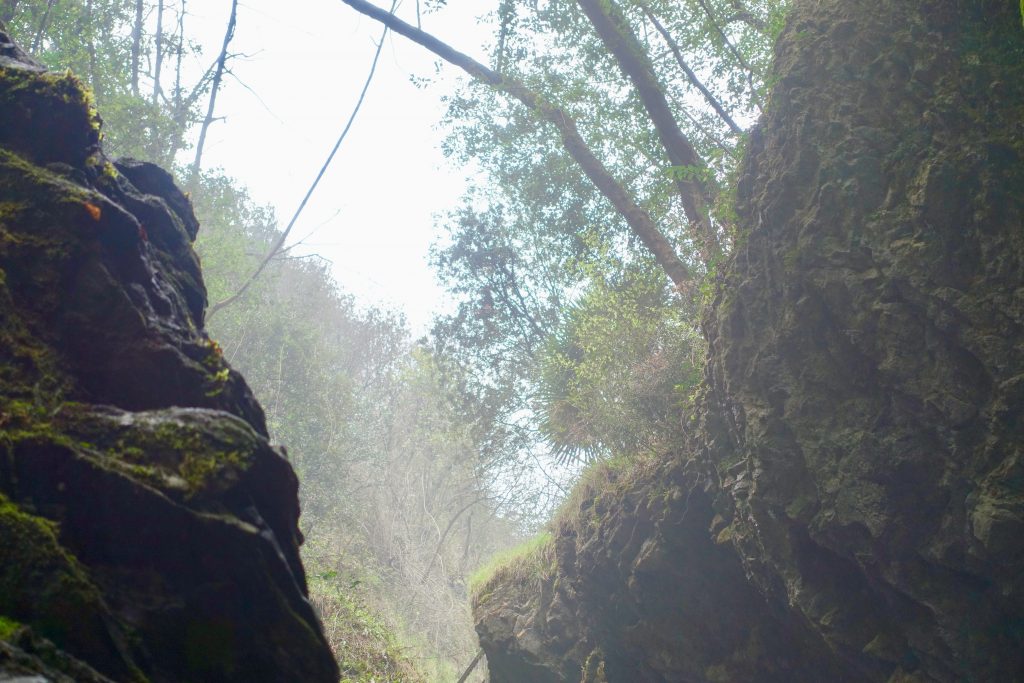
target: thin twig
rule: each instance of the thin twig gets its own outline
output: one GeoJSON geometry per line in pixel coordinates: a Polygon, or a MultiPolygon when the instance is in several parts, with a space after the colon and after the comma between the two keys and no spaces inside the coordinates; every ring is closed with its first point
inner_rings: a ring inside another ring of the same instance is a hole
{"type": "Polygon", "coordinates": [[[203,121],[189,178],[189,184],[191,185],[198,181],[201,162],[208,130],[215,119],[214,115],[217,96],[220,89],[223,76],[225,72],[225,66],[229,57],[228,48],[235,34],[237,14],[238,0],[232,0],[231,10],[227,27],[225,32],[222,49],[219,54],[213,78],[207,114],[203,121]]]}
{"type": "Polygon", "coordinates": [[[729,39],[724,30],[720,27],[712,9],[705,0],[697,0],[705,12],[712,26],[719,35],[724,44],[744,70],[751,93],[752,101],[759,112],[763,113],[762,105],[755,86],[753,82],[753,74],[758,73],[752,66],[742,55],[729,39]]]}
{"type": "Polygon", "coordinates": [[[734,134],[740,135],[742,130],[719,101],[702,83],[686,62],[681,49],[679,45],[646,4],[637,3],[641,10],[665,41],[675,58],[679,66],[684,72],[693,86],[697,88],[723,121],[727,124],[734,134]]]}
{"type": "MultiPolygon", "coordinates": [[[[374,77],[387,33],[389,29],[385,26],[381,39],[378,43],[369,73],[356,104],[343,130],[323,165],[285,229],[274,243],[255,271],[235,293],[210,307],[207,316],[207,321],[219,311],[238,300],[261,274],[282,248],[286,240],[313,193],[332,162],[341,145],[345,139],[363,103],[369,87],[374,77]]],[[[393,0],[391,12],[397,7],[398,0],[393,0]]]]}

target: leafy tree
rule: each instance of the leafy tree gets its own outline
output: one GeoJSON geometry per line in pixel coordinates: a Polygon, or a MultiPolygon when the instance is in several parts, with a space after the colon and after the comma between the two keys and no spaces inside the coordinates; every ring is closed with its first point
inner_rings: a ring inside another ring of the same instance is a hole
{"type": "MultiPolygon", "coordinates": [[[[651,440],[644,392],[619,372],[667,357],[653,330],[670,330],[682,336],[675,348],[689,359],[703,278],[712,272],[737,238],[731,225],[730,184],[749,124],[763,105],[770,48],[787,8],[784,0],[552,0],[545,2],[502,0],[493,18],[498,27],[488,66],[475,62],[429,35],[380,12],[363,0],[344,0],[466,71],[474,78],[449,100],[447,153],[461,165],[475,164],[484,178],[446,222],[449,239],[434,255],[440,273],[460,302],[457,313],[438,322],[433,334],[452,367],[472,367],[474,406],[490,423],[494,450],[532,458],[544,443],[555,455],[588,457],[611,448],[635,449],[651,440]],[[652,305],[644,294],[660,272],[676,294],[664,291],[665,304],[652,305]],[[625,349],[621,368],[610,361],[625,349]],[[645,345],[650,355],[643,361],[639,349],[645,345]]],[[[693,369],[688,359],[665,369],[684,386],[693,369]]]]}

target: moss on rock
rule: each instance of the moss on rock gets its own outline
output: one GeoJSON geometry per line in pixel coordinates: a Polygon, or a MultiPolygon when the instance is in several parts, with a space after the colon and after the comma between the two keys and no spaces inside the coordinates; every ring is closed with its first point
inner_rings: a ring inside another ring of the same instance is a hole
{"type": "Polygon", "coordinates": [[[292,680],[337,682],[338,671],[307,595],[299,553],[297,479],[280,451],[269,445],[262,411],[240,376],[231,369],[202,329],[207,296],[192,245],[198,227],[189,202],[165,171],[137,161],[110,162],[102,155],[99,121],[88,92],[71,74],[49,74],[30,62],[0,34],[0,108],[5,112],[0,131],[0,618],[0,675],[42,674],[54,681],[235,681],[292,680]]]}

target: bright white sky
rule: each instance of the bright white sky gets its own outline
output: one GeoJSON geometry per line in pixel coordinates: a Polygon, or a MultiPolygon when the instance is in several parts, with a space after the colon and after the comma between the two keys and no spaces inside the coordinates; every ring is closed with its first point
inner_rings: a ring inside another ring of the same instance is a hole
{"type": "MultiPolygon", "coordinates": [[[[467,182],[465,170],[450,167],[440,151],[442,132],[437,126],[445,109],[440,98],[451,91],[462,74],[446,64],[437,75],[433,55],[400,36],[389,35],[374,79],[354,126],[293,231],[291,241],[305,238],[304,247],[331,260],[336,281],[363,305],[379,305],[403,310],[415,335],[426,331],[432,313],[445,307],[443,296],[428,265],[428,248],[437,238],[434,216],[454,207],[467,182]],[[409,81],[411,75],[433,79],[427,88],[418,88],[409,81]]],[[[232,62],[236,80],[228,78],[217,102],[217,114],[226,118],[211,127],[204,156],[204,167],[220,166],[247,186],[256,202],[275,206],[282,227],[287,223],[342,130],[366,78],[383,27],[337,0],[242,0],[232,50],[251,56],[232,62]]],[[[475,18],[490,9],[491,2],[453,0],[442,12],[423,15],[423,28],[479,59],[486,60],[480,49],[494,34],[475,18]]],[[[212,60],[222,41],[230,5],[228,0],[189,1],[191,31],[200,36],[207,61],[212,60]]],[[[414,24],[415,0],[404,0],[397,13],[414,24]]]]}

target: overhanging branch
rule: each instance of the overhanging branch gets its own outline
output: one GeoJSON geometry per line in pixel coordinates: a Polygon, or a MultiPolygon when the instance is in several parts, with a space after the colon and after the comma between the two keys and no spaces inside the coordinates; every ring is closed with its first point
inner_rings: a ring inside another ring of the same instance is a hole
{"type": "Polygon", "coordinates": [[[474,78],[514,98],[543,119],[556,127],[566,150],[603,195],[608,199],[676,286],[681,289],[692,285],[692,275],[647,212],[637,204],[630,194],[611,174],[591,150],[580,134],[575,121],[567,112],[531,90],[515,79],[503,76],[433,36],[405,22],[384,10],[364,0],[341,0],[357,11],[382,23],[395,32],[406,37],[429,50],[442,59],[460,68],[474,78]]]}
{"type": "Polygon", "coordinates": [[[705,178],[708,169],[705,161],[682,131],[677,122],[648,57],[633,33],[621,11],[612,0],[577,0],[603,43],[632,84],[650,118],[671,164],[678,167],[685,167],[692,170],[688,177],[675,177],[675,184],[682,201],[685,214],[695,233],[694,237],[701,245],[702,259],[710,265],[721,253],[716,229],[710,218],[710,206],[713,202],[713,188],[705,178]]]}

